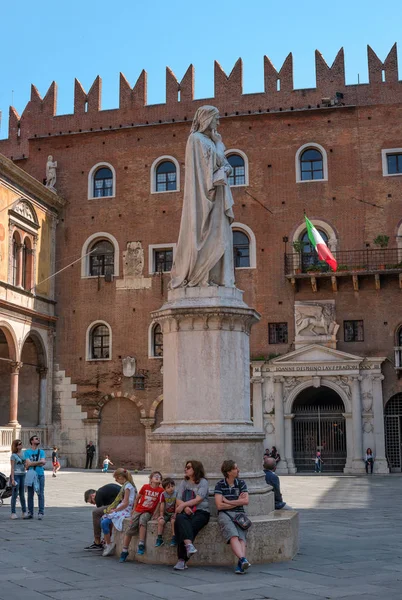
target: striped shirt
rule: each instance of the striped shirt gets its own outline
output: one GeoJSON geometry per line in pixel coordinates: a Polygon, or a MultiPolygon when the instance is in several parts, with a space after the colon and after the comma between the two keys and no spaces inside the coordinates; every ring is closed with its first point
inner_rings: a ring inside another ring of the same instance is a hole
{"type": "MultiPolygon", "coordinates": [[[[222,479],[218,481],[215,487],[214,494],[220,494],[228,500],[237,500],[242,492],[248,492],[247,486],[244,480],[238,479],[236,477],[232,487],[228,484],[226,479],[222,479]]],[[[245,512],[243,505],[228,509],[237,512],[245,512]]]]}

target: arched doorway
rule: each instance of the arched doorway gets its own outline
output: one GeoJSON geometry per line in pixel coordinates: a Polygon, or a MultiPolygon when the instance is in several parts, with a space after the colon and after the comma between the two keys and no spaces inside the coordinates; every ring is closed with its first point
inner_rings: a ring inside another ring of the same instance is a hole
{"type": "Polygon", "coordinates": [[[385,434],[386,456],[389,466],[391,472],[402,472],[402,420],[402,393],[398,393],[390,398],[385,407],[384,413],[385,425],[385,434]]]}
{"type": "Polygon", "coordinates": [[[0,329],[0,425],[6,425],[9,421],[10,411],[9,407],[10,403],[10,358],[9,348],[6,336],[2,329],[0,329]]]}
{"type": "Polygon", "coordinates": [[[46,389],[41,389],[41,371],[46,368],[46,359],[45,352],[42,341],[36,332],[32,330],[26,338],[23,345],[21,353],[21,361],[23,364],[19,376],[18,421],[24,427],[34,427],[40,425],[40,403],[46,405],[46,389]]]}
{"type": "Polygon", "coordinates": [[[100,417],[99,438],[99,463],[101,463],[106,453],[109,454],[111,460],[114,464],[115,468],[120,467],[142,469],[145,464],[145,428],[140,422],[140,411],[134,402],[126,398],[114,398],[106,403],[102,409],[100,417]]]}
{"type": "Polygon", "coordinates": [[[314,460],[317,450],[321,451],[324,472],[343,472],[346,462],[347,453],[346,448],[346,425],[344,416],[345,408],[340,396],[333,390],[324,386],[316,388],[310,387],[302,390],[295,400],[291,411],[295,414],[293,421],[293,439],[294,461],[298,472],[312,472],[314,468],[314,460]]]}

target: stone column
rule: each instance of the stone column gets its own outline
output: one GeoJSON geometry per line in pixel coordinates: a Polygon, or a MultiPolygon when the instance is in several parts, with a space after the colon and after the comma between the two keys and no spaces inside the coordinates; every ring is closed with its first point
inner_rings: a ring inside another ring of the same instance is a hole
{"type": "Polygon", "coordinates": [[[263,379],[260,377],[254,377],[250,379],[253,386],[253,418],[254,428],[259,431],[263,431],[263,404],[262,391],[263,379]]]}
{"type": "Polygon", "coordinates": [[[277,472],[280,474],[288,473],[288,467],[286,458],[285,443],[285,424],[283,402],[283,389],[284,377],[274,377],[275,414],[275,437],[277,450],[281,456],[281,460],[278,464],[277,472]]]}
{"type": "Polygon", "coordinates": [[[46,426],[46,415],[47,393],[47,375],[48,369],[45,367],[38,367],[37,371],[39,375],[39,405],[38,424],[42,427],[46,426]]]}
{"type": "Polygon", "coordinates": [[[363,378],[360,376],[355,376],[351,378],[352,380],[352,408],[353,430],[353,453],[352,468],[353,472],[364,472],[363,451],[363,442],[362,419],[362,406],[360,388],[360,382],[363,378]]]}
{"type": "Polygon", "coordinates": [[[19,243],[18,247],[17,258],[17,271],[16,286],[18,287],[22,287],[23,275],[23,251],[24,245],[19,243]]]}
{"type": "Polygon", "coordinates": [[[152,466],[151,461],[151,456],[149,438],[150,434],[155,423],[155,418],[141,418],[140,420],[141,424],[145,427],[145,465],[144,470],[151,471],[152,466]]]}
{"type": "Polygon", "coordinates": [[[18,395],[19,373],[23,365],[23,362],[13,362],[10,364],[11,368],[10,391],[10,415],[9,422],[8,426],[12,426],[14,427],[19,426],[18,419],[18,395]]]}
{"type": "Polygon", "coordinates": [[[293,441],[292,422],[295,414],[289,414],[285,416],[285,455],[289,473],[294,474],[297,472],[294,462],[293,453],[293,441]]]}
{"type": "Polygon", "coordinates": [[[384,420],[383,404],[382,383],[384,375],[372,376],[373,402],[374,426],[374,436],[375,448],[373,449],[375,461],[374,464],[374,473],[390,473],[385,455],[385,443],[384,420]]]}
{"type": "Polygon", "coordinates": [[[353,440],[353,426],[352,413],[342,413],[345,418],[346,436],[346,440],[347,454],[346,463],[344,469],[344,473],[353,473],[352,462],[354,445],[353,440]]]}

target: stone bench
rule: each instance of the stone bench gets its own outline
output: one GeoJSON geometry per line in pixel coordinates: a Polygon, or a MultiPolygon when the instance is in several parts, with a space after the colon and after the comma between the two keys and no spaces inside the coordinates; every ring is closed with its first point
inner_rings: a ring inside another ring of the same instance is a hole
{"type": "MultiPolygon", "coordinates": [[[[299,521],[297,512],[292,510],[272,511],[268,516],[251,516],[250,518],[253,524],[249,531],[247,542],[247,557],[252,564],[276,562],[291,560],[297,552],[298,546],[299,521]]],[[[210,522],[198,535],[194,543],[198,551],[191,559],[191,565],[234,565],[236,560],[228,545],[224,543],[216,517],[211,517],[210,522]]],[[[138,542],[138,535],[133,536],[129,549],[129,560],[134,560],[141,563],[174,565],[177,561],[177,548],[169,546],[171,538],[171,525],[166,523],[163,536],[166,544],[156,549],[155,544],[157,537],[157,521],[149,521],[147,529],[145,554],[141,556],[136,553],[138,542]]],[[[116,555],[119,556],[121,552],[124,532],[129,527],[129,520],[126,519],[123,528],[123,532],[114,531],[113,536],[116,546],[116,555]]]]}

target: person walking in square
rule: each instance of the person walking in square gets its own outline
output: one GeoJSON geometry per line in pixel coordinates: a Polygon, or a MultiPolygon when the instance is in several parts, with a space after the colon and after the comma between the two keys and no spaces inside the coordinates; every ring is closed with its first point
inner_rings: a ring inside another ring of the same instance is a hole
{"type": "Polygon", "coordinates": [[[12,442],[11,451],[12,452],[10,461],[11,465],[11,469],[10,482],[12,486],[11,509],[11,519],[17,519],[18,517],[16,513],[16,502],[18,495],[19,497],[23,518],[26,518],[26,504],[24,487],[26,471],[25,466],[25,460],[22,448],[22,442],[19,438],[12,442]]]}
{"type": "Polygon", "coordinates": [[[60,463],[58,457],[58,449],[55,445],[53,448],[52,456],[53,474],[52,476],[54,477],[58,476],[56,475],[60,468],[61,468],[60,463]]]}
{"type": "Polygon", "coordinates": [[[92,441],[90,440],[86,447],[86,462],[85,469],[92,469],[92,465],[94,456],[96,451],[95,447],[92,441]]]}
{"type": "Polygon", "coordinates": [[[320,451],[317,451],[315,459],[315,472],[317,473],[321,473],[322,471],[322,467],[323,463],[320,451]]]}
{"type": "Polygon", "coordinates": [[[247,531],[235,522],[239,514],[245,514],[244,506],[247,506],[249,502],[249,496],[247,486],[244,480],[239,479],[239,469],[236,463],[232,460],[225,460],[220,468],[224,478],[217,482],[214,492],[215,501],[218,512],[218,521],[222,535],[226,543],[230,544],[233,554],[239,559],[235,571],[236,574],[244,574],[251,565],[246,557],[246,545],[247,531]]]}
{"type": "Polygon", "coordinates": [[[102,466],[102,472],[107,473],[109,470],[109,466],[114,466],[114,465],[110,459],[109,455],[107,454],[106,453],[102,466]]]}
{"type": "Polygon", "coordinates": [[[205,477],[204,467],[200,461],[190,460],[185,463],[185,475],[178,488],[175,513],[176,511],[175,532],[177,543],[177,552],[178,560],[174,568],[176,570],[183,570],[187,568],[186,563],[197,551],[193,543],[197,535],[207,524],[210,518],[210,512],[208,500],[208,482],[205,477]]]}
{"type": "Polygon", "coordinates": [[[44,514],[45,496],[44,498],[45,481],[44,466],[46,463],[46,459],[44,450],[40,449],[40,439],[36,434],[30,437],[30,448],[25,450],[24,456],[28,470],[26,477],[26,483],[28,490],[28,513],[26,517],[28,519],[32,519],[34,514],[34,492],[36,491],[38,498],[38,519],[42,521],[44,514]]]}

